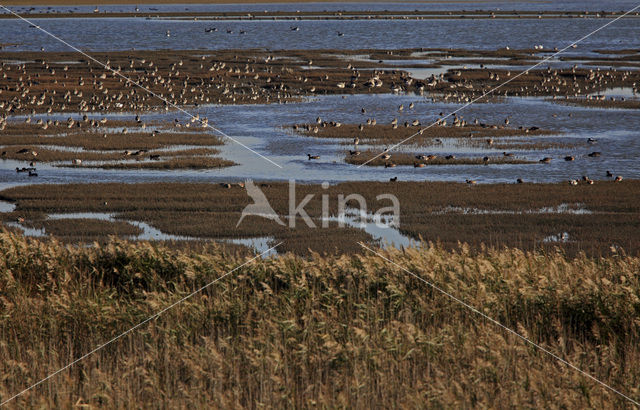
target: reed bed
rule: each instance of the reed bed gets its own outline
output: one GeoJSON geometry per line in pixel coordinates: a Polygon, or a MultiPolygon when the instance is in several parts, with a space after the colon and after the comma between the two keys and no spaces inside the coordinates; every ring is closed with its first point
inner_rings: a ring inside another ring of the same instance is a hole
{"type": "MultiPolygon", "coordinates": [[[[11,402],[8,408],[93,406],[98,407],[420,407],[498,407],[631,408],[629,402],[495,326],[370,252],[355,255],[299,258],[291,254],[253,262],[11,402]]],[[[231,256],[212,246],[207,252],[178,251],[147,243],[130,243],[114,240],[102,247],[84,248],[65,246],[53,240],[30,240],[4,231],[0,236],[0,302],[3,313],[0,318],[0,402],[244,262],[247,257],[231,256]]],[[[526,252],[516,249],[488,250],[473,254],[465,244],[451,251],[425,243],[418,249],[384,251],[385,256],[484,312],[632,398],[640,400],[640,319],[640,258],[624,255],[605,258],[567,257],[560,251],[526,252]]]]}

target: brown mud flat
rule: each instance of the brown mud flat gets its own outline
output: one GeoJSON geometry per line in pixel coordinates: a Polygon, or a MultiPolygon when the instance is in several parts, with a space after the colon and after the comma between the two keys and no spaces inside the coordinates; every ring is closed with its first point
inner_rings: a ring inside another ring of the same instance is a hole
{"type": "Polygon", "coordinates": [[[28,52],[0,52],[0,60],[28,62],[16,65],[4,62],[0,68],[3,74],[0,78],[0,108],[11,114],[38,112],[143,112],[174,107],[128,82],[122,77],[129,78],[157,95],[161,95],[171,103],[180,106],[195,106],[203,104],[251,104],[299,101],[302,96],[331,94],[386,93],[392,85],[409,81],[408,74],[397,69],[360,73],[349,67],[349,62],[337,56],[326,55],[322,50],[302,51],[228,50],[207,52],[178,50],[157,51],[96,52],[91,56],[106,63],[119,75],[76,53],[28,52]],[[329,68],[307,69],[312,65],[329,68]],[[375,86],[372,78],[384,85],[375,86]],[[75,60],[79,64],[67,64],[75,60]]]}
{"type": "MultiPolygon", "coordinates": [[[[165,160],[144,160],[133,162],[107,163],[96,165],[91,164],[83,166],[86,168],[113,169],[150,169],[157,170],[212,169],[233,166],[234,162],[218,158],[202,157],[194,157],[182,158],[178,157],[165,160]]],[[[74,165],[63,165],[67,167],[74,165]]]]}
{"type": "Polygon", "coordinates": [[[417,168],[441,165],[506,165],[531,164],[536,162],[519,158],[502,156],[481,157],[449,157],[446,155],[434,156],[430,158],[422,154],[390,153],[390,158],[385,159],[380,155],[381,151],[364,151],[357,155],[352,155],[348,153],[345,156],[345,162],[356,165],[393,167],[398,166],[408,166],[412,165],[417,168]]]}
{"type": "Polygon", "coordinates": [[[593,94],[614,87],[632,87],[640,81],[640,70],[597,70],[581,68],[569,68],[559,70],[545,69],[522,71],[483,69],[470,69],[450,70],[444,76],[444,81],[437,82],[425,90],[439,93],[455,101],[466,101],[480,96],[500,86],[492,95],[499,96],[542,96],[573,97],[579,95],[593,94]],[[511,80],[508,84],[502,85],[506,80],[511,80]]]}
{"type": "Polygon", "coordinates": [[[187,127],[190,123],[175,122],[171,125],[159,123],[150,123],[148,127],[145,122],[123,121],[102,122],[87,118],[83,121],[38,124],[32,123],[7,123],[0,132],[0,159],[10,159],[23,161],[31,167],[43,162],[57,162],[56,166],[133,169],[193,169],[216,168],[234,165],[233,162],[211,156],[218,154],[219,150],[212,148],[223,143],[219,137],[206,132],[206,130],[187,127]],[[99,161],[103,164],[86,164],[86,161],[99,161]],[[194,148],[182,148],[185,144],[194,148]]]}
{"type": "Polygon", "coordinates": [[[604,108],[617,109],[640,109],[640,100],[634,99],[622,99],[618,98],[614,99],[609,98],[605,99],[600,99],[592,98],[594,99],[580,98],[566,98],[564,99],[550,99],[549,101],[559,104],[575,106],[604,108]]]}
{"type": "Polygon", "coordinates": [[[343,139],[344,143],[353,145],[355,137],[362,143],[373,144],[391,144],[400,142],[410,138],[407,142],[411,144],[422,145],[440,144],[440,139],[447,138],[453,138],[472,141],[479,138],[491,138],[531,136],[537,136],[559,134],[559,132],[535,127],[511,127],[482,124],[477,125],[469,124],[462,126],[433,125],[430,123],[414,125],[410,124],[394,126],[389,124],[382,124],[368,125],[364,120],[362,124],[339,124],[323,121],[321,124],[300,124],[292,126],[293,130],[309,137],[343,139]]]}
{"type": "MultiPolygon", "coordinates": [[[[95,52],[92,57],[107,63],[114,70],[179,106],[194,106],[204,104],[247,104],[295,102],[306,96],[332,94],[364,94],[398,92],[432,93],[437,98],[454,101],[466,101],[479,96],[521,72],[517,67],[512,70],[469,69],[451,70],[444,75],[425,80],[412,79],[403,68],[383,62],[387,59],[407,58],[419,60],[427,53],[434,62],[425,66],[435,67],[448,56],[468,56],[484,58],[509,57],[513,62],[521,59],[528,61],[541,50],[517,50],[499,49],[486,52],[421,48],[417,49],[389,50],[366,49],[360,50],[225,50],[204,52],[195,50],[95,52]],[[370,56],[369,60],[360,59],[361,54],[370,56]]],[[[0,108],[10,114],[27,114],[33,112],[144,112],[173,107],[163,101],[134,86],[112,72],[76,53],[30,52],[0,52],[2,75],[0,79],[0,108]],[[8,61],[27,61],[21,64],[9,64],[8,61]]],[[[531,70],[501,87],[499,91],[482,100],[504,96],[570,96],[588,94],[608,88],[629,86],[640,80],[640,72],[625,70],[592,70],[577,68],[561,70],[531,70]]],[[[637,56],[622,56],[632,61],[637,56]]]]}
{"type": "MultiPolygon", "coordinates": [[[[386,19],[450,19],[454,18],[483,19],[509,19],[534,18],[538,19],[561,18],[612,18],[623,13],[599,11],[550,11],[512,10],[508,11],[496,10],[422,11],[418,10],[410,11],[351,11],[347,10],[337,11],[298,11],[294,12],[284,11],[242,12],[227,11],[219,12],[195,12],[191,11],[177,12],[173,11],[169,12],[152,11],[116,12],[102,11],[98,10],[91,13],[61,12],[52,11],[44,13],[24,13],[25,18],[115,18],[119,17],[164,18],[211,20],[261,20],[265,19],[274,20],[331,20],[386,19]]],[[[59,5],[68,4],[80,4],[72,2],[67,3],[66,0],[54,0],[46,3],[59,5]]],[[[0,18],[7,18],[12,19],[17,17],[10,14],[1,14],[0,18]]],[[[638,17],[640,13],[630,13],[627,18],[638,17]]],[[[247,3],[268,3],[265,1],[252,1],[247,3]]],[[[162,4],[162,1],[153,3],[162,4]]],[[[213,1],[213,3],[226,3],[213,1]]],[[[246,3],[245,0],[238,3],[246,3]]]]}
{"type": "MultiPolygon", "coordinates": [[[[411,238],[442,243],[444,247],[454,249],[461,243],[468,243],[472,248],[514,246],[524,249],[546,249],[558,247],[572,256],[583,251],[590,255],[609,255],[613,252],[627,252],[636,255],[640,250],[640,205],[637,200],[640,193],[640,181],[614,182],[604,176],[589,175],[597,180],[591,185],[581,182],[575,187],[568,183],[544,184],[512,184],[480,184],[420,182],[365,182],[343,183],[324,189],[316,185],[298,185],[295,190],[298,202],[308,194],[315,195],[305,208],[317,227],[309,228],[298,215],[294,230],[258,216],[247,216],[240,225],[236,225],[245,206],[252,203],[244,188],[231,183],[228,187],[221,184],[104,184],[34,185],[7,189],[0,194],[0,199],[16,203],[16,210],[3,216],[5,222],[23,218],[27,224],[46,220],[46,215],[51,213],[96,212],[115,214],[118,219],[145,222],[165,233],[205,239],[253,237],[273,237],[275,241],[283,240],[282,250],[308,255],[308,250],[332,253],[347,253],[358,252],[357,240],[372,244],[373,238],[360,229],[340,226],[333,220],[327,228],[321,228],[322,195],[329,195],[329,214],[338,215],[338,195],[357,193],[364,197],[371,213],[390,205],[390,201],[378,200],[377,195],[387,193],[395,195],[400,201],[400,231],[411,238]]],[[[288,185],[284,183],[257,183],[278,215],[289,214],[288,185]]],[[[354,201],[347,206],[358,207],[354,201]]]]}
{"type": "Polygon", "coordinates": [[[209,159],[218,161],[218,166],[228,166],[234,163],[216,158],[208,158],[212,155],[218,154],[219,150],[204,148],[187,150],[169,151],[150,151],[146,152],[136,151],[114,152],[110,151],[98,152],[77,151],[73,152],[39,147],[21,146],[24,147],[17,151],[11,150],[5,150],[0,153],[0,159],[11,159],[34,163],[61,162],[68,162],[68,164],[55,164],[62,166],[84,167],[83,161],[116,161],[116,163],[110,164],[105,164],[105,166],[126,168],[131,164],[133,168],[137,168],[136,164],[123,163],[117,161],[129,160],[146,161],[151,161],[148,165],[153,168],[153,164],[161,164],[161,160],[170,159],[175,162],[176,170],[180,161],[189,160],[209,159]]]}
{"type": "Polygon", "coordinates": [[[64,237],[68,242],[99,238],[103,239],[109,236],[136,236],[142,233],[141,229],[126,222],[118,221],[106,221],[102,220],[78,218],[74,219],[47,220],[34,224],[33,228],[42,228],[50,235],[56,237],[64,237]]]}

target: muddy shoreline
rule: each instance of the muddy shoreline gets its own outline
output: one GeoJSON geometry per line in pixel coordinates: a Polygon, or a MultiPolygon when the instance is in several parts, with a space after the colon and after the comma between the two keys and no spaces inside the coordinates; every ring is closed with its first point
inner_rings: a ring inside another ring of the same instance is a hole
{"type": "MultiPolygon", "coordinates": [[[[358,193],[364,197],[371,213],[390,204],[376,200],[378,194],[389,193],[399,198],[401,214],[399,232],[409,238],[437,242],[448,248],[456,248],[460,242],[470,244],[475,250],[485,246],[517,246],[523,249],[542,249],[559,247],[569,254],[585,252],[591,255],[609,255],[612,248],[635,254],[640,250],[640,238],[636,235],[640,224],[640,206],[637,199],[640,194],[640,181],[614,182],[612,177],[590,175],[600,179],[591,184],[580,180],[576,186],[568,183],[543,184],[514,183],[510,184],[487,184],[412,182],[354,182],[337,184],[325,189],[318,185],[297,185],[296,197],[314,196],[304,208],[317,226],[312,229],[299,218],[294,229],[257,216],[247,216],[240,225],[236,226],[244,207],[252,202],[241,184],[231,181],[227,184],[193,184],[189,183],[32,185],[8,189],[0,192],[0,199],[16,204],[15,210],[1,216],[6,223],[18,221],[25,227],[44,228],[49,214],[90,213],[115,215],[116,220],[145,222],[164,233],[198,239],[269,237],[285,241],[281,250],[306,255],[310,249],[317,252],[359,252],[358,240],[376,245],[377,241],[363,230],[352,226],[340,227],[336,220],[321,229],[322,195],[329,196],[329,213],[334,216],[338,211],[337,196],[343,194],[358,193]]],[[[289,185],[280,182],[256,183],[278,215],[287,215],[289,185]]],[[[57,221],[54,233],[61,238],[70,237],[77,239],[80,233],[89,231],[90,221],[84,221],[81,232],[70,218],[67,223],[57,221]]],[[[85,235],[84,240],[106,240],[106,235],[85,235]]],[[[358,206],[354,201],[347,206],[358,206]]]]}
{"type": "MultiPolygon", "coordinates": [[[[615,18],[623,13],[612,11],[524,11],[484,10],[440,11],[301,11],[294,12],[276,11],[252,12],[233,12],[229,11],[221,12],[173,12],[152,11],[142,12],[118,12],[100,11],[98,7],[96,12],[87,13],[61,12],[52,11],[45,13],[23,13],[24,18],[133,18],[160,19],[192,19],[216,21],[233,20],[291,20],[359,20],[382,19],[390,20],[397,19],[407,20],[411,19],[426,20],[451,19],[527,19],[588,18],[592,19],[615,18]]],[[[10,14],[0,14],[0,19],[5,18],[11,19],[18,18],[10,14]]],[[[640,13],[632,13],[624,18],[632,18],[640,16],[640,13]]]]}

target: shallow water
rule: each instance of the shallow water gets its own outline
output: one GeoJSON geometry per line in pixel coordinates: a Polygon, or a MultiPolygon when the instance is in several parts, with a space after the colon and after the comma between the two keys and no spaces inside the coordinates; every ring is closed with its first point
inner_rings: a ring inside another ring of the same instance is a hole
{"type": "Polygon", "coordinates": [[[398,249],[418,246],[420,242],[412,238],[402,234],[397,227],[390,215],[375,215],[365,212],[360,212],[356,209],[350,208],[346,208],[345,213],[338,216],[323,218],[326,220],[339,223],[345,226],[363,230],[375,240],[379,242],[382,248],[392,247],[398,249]]]}
{"type": "MultiPolygon", "coordinates": [[[[47,219],[52,220],[77,219],[92,219],[108,221],[112,222],[119,221],[128,223],[141,229],[141,233],[137,235],[126,237],[130,240],[159,241],[184,241],[203,240],[203,238],[199,238],[187,236],[167,234],[144,222],[139,221],[123,220],[117,219],[114,214],[93,212],[76,212],[74,213],[60,213],[47,215],[47,219]]],[[[219,242],[230,243],[245,246],[260,254],[266,252],[262,257],[266,258],[270,256],[277,255],[277,249],[268,250],[274,245],[274,237],[253,237],[251,238],[218,238],[213,241],[219,242]]],[[[36,237],[43,237],[47,236],[45,229],[37,229],[26,227],[17,222],[4,222],[5,225],[22,230],[25,236],[36,237]]],[[[10,212],[16,207],[12,204],[5,201],[0,201],[0,212],[10,212]],[[13,208],[9,208],[10,204],[13,208]]]]}
{"type": "MultiPolygon", "coordinates": [[[[237,48],[296,49],[340,49],[385,48],[391,49],[424,47],[482,49],[494,49],[506,46],[513,48],[529,48],[540,44],[549,49],[565,47],[610,20],[606,19],[495,19],[379,20],[315,21],[311,20],[291,21],[219,21],[150,19],[132,18],[101,18],[79,19],[55,18],[33,19],[32,23],[56,35],[78,48],[89,51],[120,49],[195,49],[209,50],[237,48]],[[218,32],[205,33],[205,28],[218,27],[218,32]],[[291,31],[292,22],[299,27],[299,31],[291,31]],[[170,38],[165,34],[170,30],[170,38]]],[[[605,48],[639,48],[638,18],[626,18],[615,22],[615,28],[605,29],[584,40],[577,49],[569,49],[564,55],[579,55],[590,54],[591,50],[605,48]]],[[[26,50],[69,51],[68,47],[23,21],[17,20],[1,20],[0,37],[4,43],[18,44],[6,50],[26,50]]],[[[302,5],[282,5],[277,7],[286,10],[303,9],[302,5]]],[[[584,3],[573,2],[570,11],[589,7],[584,3]]],[[[591,6],[600,11],[605,6],[595,2],[591,6]]],[[[413,8],[417,9],[436,6],[415,4],[413,8]]],[[[469,6],[456,4],[457,8],[473,9],[469,6]]],[[[516,8],[521,4],[510,4],[509,9],[516,8]]],[[[337,5],[322,4],[327,9],[337,5]]],[[[626,4],[618,3],[623,10],[626,4]]],[[[485,9],[489,7],[484,5],[477,8],[485,9]]]]}
{"type": "MultiPolygon", "coordinates": [[[[91,182],[191,181],[211,182],[252,179],[259,180],[287,180],[293,177],[300,182],[334,182],[358,180],[387,181],[391,176],[410,181],[433,180],[462,182],[466,179],[476,179],[479,183],[514,182],[518,177],[530,182],[554,182],[577,178],[586,175],[595,180],[604,179],[607,170],[628,178],[640,178],[640,168],[637,163],[640,152],[640,118],[634,110],[569,107],[540,98],[524,98],[510,97],[496,103],[471,105],[460,114],[470,122],[475,118],[488,123],[501,123],[508,115],[513,126],[537,126],[558,131],[563,134],[531,138],[535,141],[577,142],[580,146],[570,149],[555,149],[538,152],[525,149],[511,150],[519,157],[536,161],[545,156],[555,157],[551,164],[497,165],[435,165],[417,169],[410,166],[401,166],[391,169],[344,164],[342,160],[351,145],[341,145],[339,141],[299,136],[288,127],[293,124],[313,122],[318,117],[328,120],[359,123],[374,117],[380,123],[388,123],[395,117],[401,122],[419,119],[424,126],[436,120],[440,112],[448,113],[458,108],[461,104],[433,102],[428,98],[415,95],[389,95],[326,96],[311,98],[300,103],[284,104],[228,106],[202,106],[189,111],[214,119],[216,126],[232,137],[282,166],[278,168],[232,141],[216,148],[221,150],[221,156],[240,165],[221,169],[164,171],[148,170],[112,170],[59,168],[49,164],[38,164],[38,178],[33,178],[15,172],[15,168],[25,166],[25,161],[0,160],[0,184],[91,182]],[[413,101],[416,108],[399,113],[395,108],[401,104],[408,106],[413,101]],[[308,161],[306,153],[320,155],[320,160],[308,161]],[[592,151],[603,152],[600,158],[586,157],[592,151]],[[568,163],[561,159],[567,155],[574,155],[576,160],[568,163]],[[596,144],[586,144],[589,137],[598,139],[596,144]],[[360,114],[361,107],[366,107],[367,115],[360,114]]],[[[399,151],[441,155],[452,153],[458,156],[500,156],[503,151],[490,148],[461,145],[445,139],[443,144],[419,149],[409,143],[398,148],[399,151]]],[[[180,115],[176,113],[155,113],[143,118],[172,120],[180,115]]]]}

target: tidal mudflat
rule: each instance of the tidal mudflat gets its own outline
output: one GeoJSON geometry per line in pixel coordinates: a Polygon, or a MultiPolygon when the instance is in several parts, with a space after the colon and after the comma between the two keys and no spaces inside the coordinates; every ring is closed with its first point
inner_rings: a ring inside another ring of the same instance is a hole
{"type": "Polygon", "coordinates": [[[497,3],[355,3],[68,5],[18,7],[0,13],[0,312],[0,403],[25,407],[212,407],[623,407],[640,401],[638,359],[638,255],[640,251],[640,115],[640,39],[636,6],[625,0],[607,3],[573,1],[497,3]]]}

